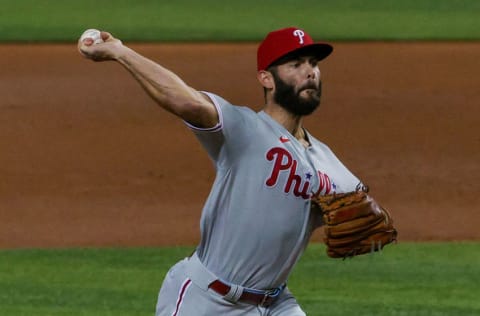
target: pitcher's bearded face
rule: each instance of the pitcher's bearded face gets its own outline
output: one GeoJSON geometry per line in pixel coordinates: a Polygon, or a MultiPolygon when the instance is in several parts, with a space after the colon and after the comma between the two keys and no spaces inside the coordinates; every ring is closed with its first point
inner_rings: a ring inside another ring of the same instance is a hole
{"type": "Polygon", "coordinates": [[[276,71],[271,71],[275,85],[275,90],[273,96],[274,101],[289,112],[295,115],[303,116],[311,114],[320,105],[321,93],[321,81],[318,81],[318,85],[315,81],[308,81],[302,85],[297,87],[293,84],[287,82],[281,78],[279,76],[276,71]]]}

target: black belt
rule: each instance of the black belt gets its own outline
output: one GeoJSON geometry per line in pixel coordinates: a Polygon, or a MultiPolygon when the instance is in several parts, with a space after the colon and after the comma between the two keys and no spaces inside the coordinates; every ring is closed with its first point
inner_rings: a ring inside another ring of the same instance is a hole
{"type": "MultiPolygon", "coordinates": [[[[267,307],[274,303],[283,290],[287,285],[283,285],[279,287],[271,290],[263,291],[253,291],[248,289],[244,289],[238,300],[239,301],[263,307],[267,307]]],[[[227,295],[232,287],[225,283],[220,280],[216,280],[209,285],[209,289],[210,288],[219,294],[223,296],[227,295]]]]}

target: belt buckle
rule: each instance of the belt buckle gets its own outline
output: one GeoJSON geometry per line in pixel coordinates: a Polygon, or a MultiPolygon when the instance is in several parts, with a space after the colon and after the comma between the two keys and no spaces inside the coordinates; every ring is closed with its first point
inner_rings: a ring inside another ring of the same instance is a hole
{"type": "Polygon", "coordinates": [[[279,288],[275,288],[267,291],[266,290],[262,300],[259,305],[261,307],[267,307],[271,304],[273,303],[273,299],[277,297],[279,295],[280,291],[280,289],[279,288]]]}

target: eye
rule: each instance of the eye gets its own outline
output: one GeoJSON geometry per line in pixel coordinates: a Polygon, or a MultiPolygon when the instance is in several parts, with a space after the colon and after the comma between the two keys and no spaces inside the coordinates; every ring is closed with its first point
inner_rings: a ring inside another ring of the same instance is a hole
{"type": "Polygon", "coordinates": [[[294,60],[296,61],[292,61],[291,66],[295,68],[296,68],[300,67],[302,63],[298,60],[294,60]]]}
{"type": "Polygon", "coordinates": [[[309,60],[309,62],[313,67],[314,65],[314,67],[318,65],[318,61],[319,63],[318,59],[314,58],[313,58],[309,60]]]}

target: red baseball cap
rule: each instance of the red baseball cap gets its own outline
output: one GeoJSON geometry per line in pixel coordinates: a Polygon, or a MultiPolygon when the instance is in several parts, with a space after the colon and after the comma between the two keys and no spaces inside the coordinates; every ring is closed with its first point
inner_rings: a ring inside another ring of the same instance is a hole
{"type": "Polygon", "coordinates": [[[294,27],[290,27],[270,32],[261,43],[257,51],[257,67],[258,71],[265,70],[273,63],[280,58],[290,53],[294,52],[302,54],[310,54],[317,57],[320,60],[324,59],[333,51],[333,47],[329,44],[319,42],[315,43],[309,35],[304,30],[294,27]]]}

